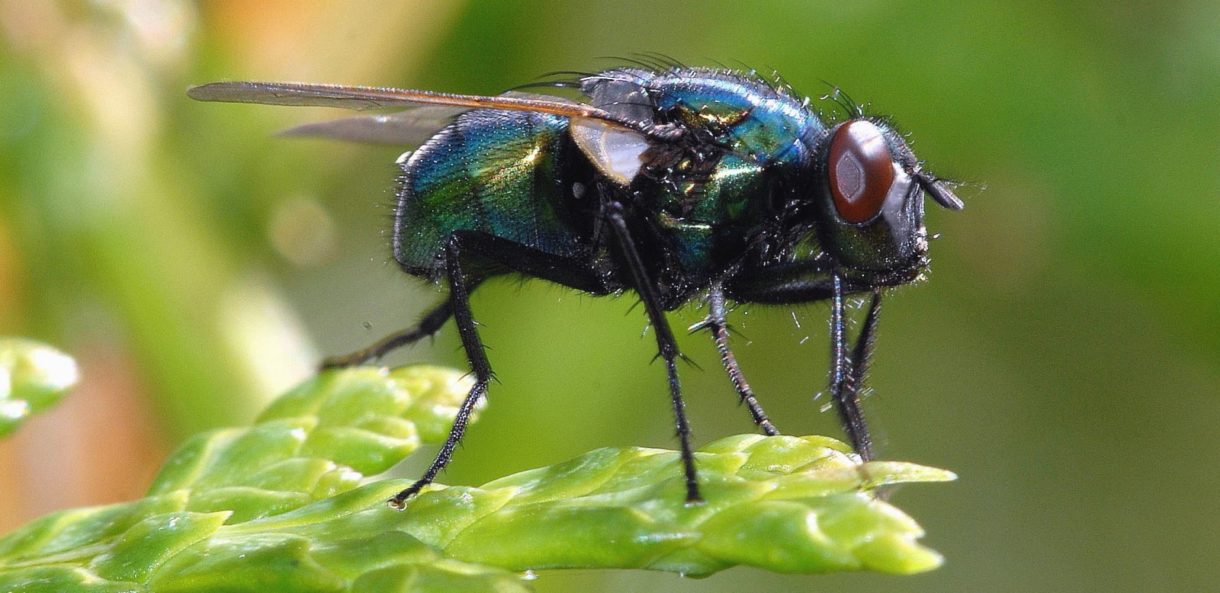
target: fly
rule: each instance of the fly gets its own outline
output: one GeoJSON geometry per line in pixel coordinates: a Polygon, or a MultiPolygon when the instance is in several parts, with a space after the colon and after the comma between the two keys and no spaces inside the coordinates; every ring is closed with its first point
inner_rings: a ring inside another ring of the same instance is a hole
{"type": "Polygon", "coordinates": [[[199,100],[367,109],[400,108],[400,113],[350,118],[302,126],[289,132],[419,147],[400,158],[392,242],[393,257],[405,273],[447,285],[448,297],[416,325],[350,354],[324,361],[326,368],[360,364],[431,335],[453,318],[475,379],[444,445],[422,477],[389,501],[399,509],[447,465],[477,403],[485,396],[492,375],[468,296],[490,278],[510,274],[539,278],[598,296],[632,291],[639,296],[665,366],[689,502],[701,500],[677,367],[681,354],[665,314],[695,300],[706,300],[709,314],[696,328],[710,333],[737,393],[763,434],[778,434],[743,375],[730,347],[727,302],[781,305],[830,301],[831,363],[829,394],[854,449],[866,461],[874,452],[859,397],[872,352],[884,289],[920,280],[928,266],[924,196],[953,211],[964,206],[946,183],[927,171],[893,127],[838,94],[833,98],[849,113],[843,121],[826,121],[788,87],[749,73],[673,65],[655,68],[616,68],[547,84],[577,90],[581,100],[515,91],[496,96],[463,95],[417,90],[298,83],[220,82],[190,88],[188,95],[199,100]],[[856,340],[847,339],[844,303],[853,295],[868,296],[867,312],[856,340]]]}

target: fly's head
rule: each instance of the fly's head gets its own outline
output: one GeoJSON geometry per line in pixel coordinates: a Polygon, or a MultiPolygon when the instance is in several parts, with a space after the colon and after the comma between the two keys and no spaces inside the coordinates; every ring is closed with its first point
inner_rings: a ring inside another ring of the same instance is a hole
{"type": "Polygon", "coordinates": [[[834,260],[847,276],[854,276],[873,284],[901,283],[914,278],[927,264],[927,234],[924,224],[924,196],[928,196],[945,208],[959,211],[964,205],[945,183],[924,170],[900,134],[883,121],[860,117],[837,124],[823,137],[820,151],[814,158],[813,200],[818,213],[816,231],[821,249],[834,260]]]}

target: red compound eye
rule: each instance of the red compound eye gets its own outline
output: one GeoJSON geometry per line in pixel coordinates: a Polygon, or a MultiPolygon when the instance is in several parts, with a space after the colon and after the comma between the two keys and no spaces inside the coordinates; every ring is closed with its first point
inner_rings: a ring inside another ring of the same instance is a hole
{"type": "Polygon", "coordinates": [[[857,120],[841,125],[835,132],[830,144],[828,165],[830,187],[836,209],[844,220],[851,223],[864,223],[877,216],[894,181],[895,176],[893,160],[881,129],[869,121],[857,120]]]}

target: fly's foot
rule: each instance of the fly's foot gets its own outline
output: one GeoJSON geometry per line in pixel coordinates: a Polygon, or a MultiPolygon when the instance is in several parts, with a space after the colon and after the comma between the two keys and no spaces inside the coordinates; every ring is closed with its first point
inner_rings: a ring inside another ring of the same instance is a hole
{"type": "Polygon", "coordinates": [[[319,371],[324,371],[334,369],[340,369],[363,365],[377,358],[376,353],[367,349],[354,352],[346,355],[329,357],[323,359],[319,366],[319,371]]]}

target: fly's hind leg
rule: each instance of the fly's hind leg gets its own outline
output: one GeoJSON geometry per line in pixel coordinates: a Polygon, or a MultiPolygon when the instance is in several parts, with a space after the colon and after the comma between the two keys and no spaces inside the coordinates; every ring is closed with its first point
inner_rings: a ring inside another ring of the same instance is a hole
{"type": "Polygon", "coordinates": [[[461,239],[456,235],[450,238],[446,246],[446,270],[450,289],[448,308],[454,318],[464,350],[475,378],[475,384],[461,404],[450,432],[436,457],[422,477],[406,489],[400,492],[388,502],[392,507],[402,509],[407,500],[433,481],[439,472],[447,466],[457,445],[462,437],[472,414],[479,402],[485,395],[493,374],[473,318],[469,302],[469,291],[470,283],[461,268],[461,239]]]}
{"type": "MultiPolygon", "coordinates": [[[[345,355],[325,358],[320,365],[321,369],[341,368],[355,366],[379,359],[393,350],[406,346],[437,333],[441,328],[453,315],[453,303],[447,300],[429,312],[414,326],[387,336],[365,348],[345,355]]],[[[473,290],[473,285],[467,291],[473,290]]]]}

